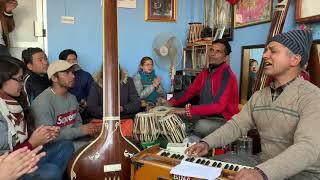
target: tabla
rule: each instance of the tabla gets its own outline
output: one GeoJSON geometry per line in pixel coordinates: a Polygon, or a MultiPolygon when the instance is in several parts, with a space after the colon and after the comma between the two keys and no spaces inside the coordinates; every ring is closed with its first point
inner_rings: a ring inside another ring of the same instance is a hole
{"type": "Polygon", "coordinates": [[[153,113],[139,112],[141,113],[136,114],[134,123],[133,134],[134,138],[140,141],[141,142],[151,142],[156,140],[160,134],[160,129],[158,120],[157,116],[153,113]]]}
{"type": "Polygon", "coordinates": [[[155,107],[149,110],[150,113],[154,113],[158,118],[161,118],[165,116],[169,113],[171,109],[173,109],[172,107],[162,106],[158,106],[156,107],[155,107]]]}
{"type": "Polygon", "coordinates": [[[184,123],[181,119],[180,117],[175,114],[170,114],[166,116],[161,118],[159,121],[161,132],[168,140],[169,142],[174,143],[181,143],[186,137],[186,128],[184,123]]]}

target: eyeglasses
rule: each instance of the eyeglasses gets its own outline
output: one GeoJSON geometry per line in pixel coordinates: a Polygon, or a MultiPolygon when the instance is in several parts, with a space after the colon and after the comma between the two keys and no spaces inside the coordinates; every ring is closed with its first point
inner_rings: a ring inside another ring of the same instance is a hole
{"type": "Polygon", "coordinates": [[[10,77],[12,78],[10,79],[17,81],[19,83],[23,83],[24,81],[24,79],[22,78],[17,79],[19,78],[10,77]]]}

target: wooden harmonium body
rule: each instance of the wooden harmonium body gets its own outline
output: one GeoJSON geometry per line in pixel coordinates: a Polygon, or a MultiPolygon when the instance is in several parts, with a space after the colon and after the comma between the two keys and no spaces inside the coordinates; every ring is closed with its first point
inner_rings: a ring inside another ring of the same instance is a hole
{"type": "MultiPolygon", "coordinates": [[[[253,168],[251,167],[214,160],[209,159],[201,157],[187,157],[187,155],[170,152],[164,149],[160,149],[158,145],[153,147],[145,150],[135,155],[132,159],[132,164],[131,177],[135,180],[170,180],[178,178],[170,173],[171,169],[177,165],[183,160],[204,165],[213,167],[222,168],[222,173],[218,179],[226,179],[226,177],[230,175],[234,175],[243,168],[253,168]]],[[[192,178],[193,180],[196,178],[192,178]]]]}

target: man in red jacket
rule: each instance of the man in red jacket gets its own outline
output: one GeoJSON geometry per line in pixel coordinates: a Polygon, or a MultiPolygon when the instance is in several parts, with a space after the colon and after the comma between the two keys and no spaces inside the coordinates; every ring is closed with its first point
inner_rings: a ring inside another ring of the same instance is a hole
{"type": "Polygon", "coordinates": [[[192,105],[188,104],[183,108],[174,108],[171,112],[178,114],[186,115],[190,120],[188,124],[187,132],[202,138],[206,136],[221,126],[235,114],[239,112],[238,106],[239,102],[238,85],[236,77],[230,67],[226,62],[228,61],[231,48],[227,40],[216,40],[210,47],[208,53],[208,68],[204,68],[198,75],[192,84],[183,92],[170,99],[169,104],[175,106],[185,103],[193,97],[199,95],[200,98],[199,105],[192,105]]]}

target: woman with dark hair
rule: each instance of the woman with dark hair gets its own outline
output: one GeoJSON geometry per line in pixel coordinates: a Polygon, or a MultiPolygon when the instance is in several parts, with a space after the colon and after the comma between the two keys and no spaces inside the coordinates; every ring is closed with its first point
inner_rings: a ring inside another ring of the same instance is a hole
{"type": "Polygon", "coordinates": [[[156,105],[159,100],[163,99],[165,95],[165,93],[161,85],[161,78],[160,76],[156,76],[153,66],[154,64],[152,58],[148,57],[143,57],[140,62],[139,68],[137,73],[134,78],[134,83],[137,91],[139,95],[142,100],[146,101],[147,105],[152,107],[156,105]]]}
{"type": "Polygon", "coordinates": [[[62,179],[62,176],[66,168],[68,162],[74,151],[72,143],[68,141],[55,141],[60,131],[59,127],[53,126],[40,126],[31,133],[27,131],[28,126],[27,121],[31,122],[31,116],[28,116],[29,112],[29,108],[23,100],[22,88],[24,71],[24,63],[16,58],[8,56],[0,56],[0,154],[13,151],[25,147],[31,150],[40,146],[43,146],[43,150],[47,155],[41,159],[37,165],[38,166],[38,170],[30,174],[23,176],[22,179],[62,179]],[[23,104],[24,108],[21,108],[23,104]]]}

